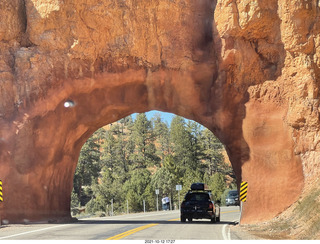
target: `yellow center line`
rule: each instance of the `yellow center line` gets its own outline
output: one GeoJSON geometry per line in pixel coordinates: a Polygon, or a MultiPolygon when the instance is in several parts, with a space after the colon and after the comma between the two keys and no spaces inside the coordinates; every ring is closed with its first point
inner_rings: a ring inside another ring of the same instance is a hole
{"type": "MultiPolygon", "coordinates": [[[[160,224],[154,223],[152,224],[150,224],[139,227],[125,232],[119,234],[108,238],[105,240],[119,240],[127,236],[131,235],[135,233],[143,230],[154,226],[158,225],[160,224]]],[[[231,210],[233,211],[220,212],[223,213],[228,213],[235,212],[239,212],[239,210],[231,210]]],[[[180,219],[181,218],[177,218],[175,219],[171,219],[167,221],[179,221],[180,219]]]]}
{"type": "Polygon", "coordinates": [[[167,221],[179,221],[180,219],[181,218],[177,218],[175,219],[171,219],[167,221]]]}
{"type": "Polygon", "coordinates": [[[119,240],[125,237],[133,234],[137,232],[154,226],[155,226],[160,224],[147,224],[149,225],[142,226],[119,234],[111,237],[105,240],[119,240]]]}
{"type": "Polygon", "coordinates": [[[240,212],[240,210],[233,210],[229,211],[221,212],[222,213],[229,213],[236,212],[240,212]]]}

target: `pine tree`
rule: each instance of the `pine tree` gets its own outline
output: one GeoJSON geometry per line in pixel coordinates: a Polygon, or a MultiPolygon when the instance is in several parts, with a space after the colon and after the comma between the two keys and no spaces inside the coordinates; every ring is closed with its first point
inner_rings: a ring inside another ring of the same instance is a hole
{"type": "Polygon", "coordinates": [[[223,174],[219,173],[215,173],[211,178],[211,180],[209,184],[210,189],[212,190],[212,194],[215,200],[215,201],[220,200],[221,202],[221,197],[223,194],[226,188],[226,185],[225,180],[223,174]]]}
{"type": "Polygon", "coordinates": [[[201,146],[202,128],[202,126],[196,122],[192,121],[189,120],[187,124],[186,123],[186,128],[188,132],[192,154],[191,155],[190,163],[190,167],[195,170],[201,171],[201,168],[203,168],[203,166],[201,163],[201,161],[204,156],[203,149],[201,146]]]}
{"type": "Polygon", "coordinates": [[[156,138],[156,140],[159,144],[160,145],[157,149],[157,155],[163,160],[165,156],[169,154],[170,153],[170,149],[169,130],[168,125],[162,121],[160,114],[155,114],[155,115],[152,119],[154,130],[154,134],[156,138]]]}
{"type": "Polygon", "coordinates": [[[83,206],[89,200],[83,193],[83,187],[88,186],[90,187],[93,182],[98,179],[99,172],[101,168],[100,161],[100,145],[96,142],[98,141],[96,135],[99,133],[95,132],[86,142],[83,146],[79,157],[77,167],[75,173],[73,183],[74,181],[74,190],[78,197],[78,199],[83,206]]]}
{"type": "Polygon", "coordinates": [[[172,155],[174,156],[175,160],[175,161],[179,166],[185,170],[191,165],[192,165],[192,152],[191,148],[192,148],[190,140],[190,136],[185,127],[185,122],[183,118],[179,116],[175,116],[172,121],[171,123],[170,132],[170,141],[172,149],[172,155]]]}
{"type": "Polygon", "coordinates": [[[135,151],[133,155],[132,155],[135,162],[135,166],[138,168],[145,168],[152,165],[157,165],[160,159],[155,155],[156,149],[154,144],[155,138],[153,131],[152,125],[151,121],[149,121],[144,113],[142,113],[137,115],[136,122],[135,120],[133,130],[132,137],[135,144],[135,151]]]}
{"type": "Polygon", "coordinates": [[[203,159],[205,160],[205,164],[208,172],[211,177],[215,172],[224,172],[225,169],[224,158],[221,152],[223,148],[223,146],[221,142],[216,138],[212,132],[207,129],[204,129],[202,139],[202,146],[204,155],[203,159]]]}
{"type": "Polygon", "coordinates": [[[148,200],[151,193],[150,194],[150,189],[149,184],[151,180],[151,173],[146,169],[141,168],[135,170],[131,172],[131,176],[129,180],[124,184],[124,191],[130,207],[130,211],[136,212],[143,211],[143,200],[145,200],[149,209],[150,204],[148,200]]]}

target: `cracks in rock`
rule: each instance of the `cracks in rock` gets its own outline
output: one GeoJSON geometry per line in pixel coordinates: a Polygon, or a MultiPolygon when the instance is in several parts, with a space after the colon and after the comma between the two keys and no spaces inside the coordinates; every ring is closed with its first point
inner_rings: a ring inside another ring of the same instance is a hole
{"type": "Polygon", "coordinates": [[[21,6],[20,9],[20,13],[21,19],[23,26],[23,30],[22,28],[23,33],[26,33],[27,27],[27,17],[26,8],[26,4],[25,0],[22,0],[21,6]]]}
{"type": "Polygon", "coordinates": [[[234,0],[232,2],[234,5],[235,12],[234,13],[236,16],[235,15],[237,23],[237,27],[241,29],[240,30],[242,29],[240,25],[240,15],[237,2],[234,0]]]}
{"type": "Polygon", "coordinates": [[[19,8],[19,14],[22,28],[21,31],[21,38],[20,43],[21,47],[25,47],[27,48],[32,46],[36,46],[30,41],[29,36],[27,30],[28,24],[27,9],[26,4],[26,0],[21,0],[21,2],[19,8]]]}
{"type": "Polygon", "coordinates": [[[154,14],[155,24],[155,30],[159,44],[160,54],[160,65],[161,67],[165,67],[166,65],[165,60],[164,62],[163,51],[163,44],[162,44],[158,28],[158,19],[157,15],[159,12],[159,7],[160,3],[158,0],[157,4],[156,11],[154,14]]]}

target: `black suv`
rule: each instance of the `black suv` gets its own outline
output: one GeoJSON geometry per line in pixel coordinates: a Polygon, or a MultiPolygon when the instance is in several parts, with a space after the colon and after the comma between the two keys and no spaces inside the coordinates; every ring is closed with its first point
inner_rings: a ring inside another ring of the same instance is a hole
{"type": "Polygon", "coordinates": [[[192,219],[210,219],[212,223],[220,221],[220,206],[213,201],[211,191],[206,189],[206,185],[202,183],[193,183],[191,186],[191,190],[189,190],[184,199],[181,205],[180,212],[180,216],[181,222],[186,222],[186,218],[188,221],[192,221],[192,219]]]}

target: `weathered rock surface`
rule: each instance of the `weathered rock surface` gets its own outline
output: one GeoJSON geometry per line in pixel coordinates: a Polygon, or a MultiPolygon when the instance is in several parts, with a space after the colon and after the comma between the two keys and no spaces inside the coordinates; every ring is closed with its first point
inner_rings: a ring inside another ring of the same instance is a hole
{"type": "Polygon", "coordinates": [[[154,110],[171,112],[199,122],[214,132],[225,145],[239,183],[244,180],[249,182],[248,195],[242,216],[242,223],[252,223],[270,219],[282,212],[308,191],[310,185],[318,183],[320,156],[319,116],[320,48],[320,7],[318,1],[306,0],[283,1],[241,0],[200,0],[112,0],[108,1],[94,0],[2,0],[0,5],[1,22],[0,27],[0,178],[3,182],[4,203],[0,203],[1,218],[14,222],[21,222],[25,220],[70,219],[70,196],[73,176],[80,149],[87,138],[98,128],[133,113],[154,110]],[[65,108],[63,103],[70,99],[75,102],[75,107],[65,108]]]}

